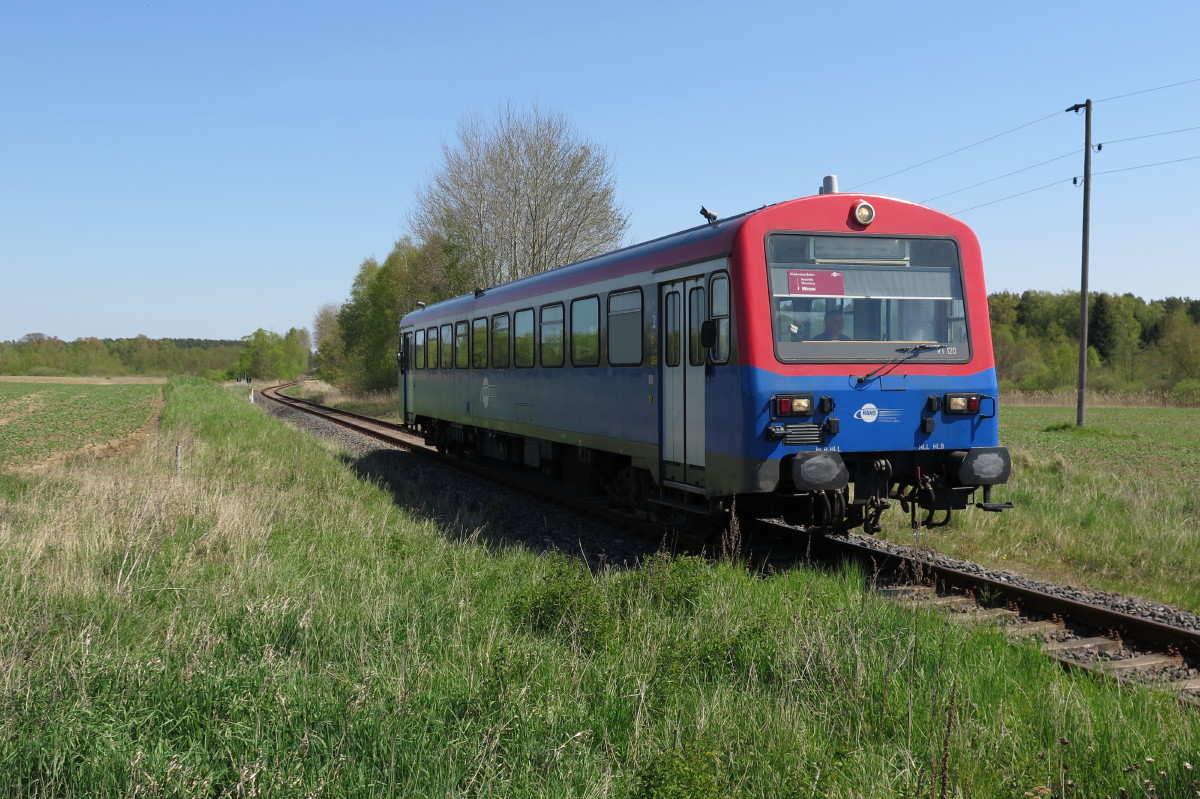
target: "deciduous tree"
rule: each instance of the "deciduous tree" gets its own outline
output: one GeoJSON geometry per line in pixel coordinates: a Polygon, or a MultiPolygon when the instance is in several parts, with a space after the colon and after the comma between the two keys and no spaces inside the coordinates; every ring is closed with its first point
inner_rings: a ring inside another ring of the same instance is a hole
{"type": "Polygon", "coordinates": [[[629,224],[627,213],[616,204],[614,170],[606,154],[596,145],[581,138],[564,116],[534,107],[522,112],[511,105],[502,106],[492,122],[473,115],[459,124],[457,145],[443,145],[443,164],[418,194],[416,208],[409,223],[423,242],[442,242],[451,256],[445,264],[465,270],[476,287],[485,287],[539,272],[611,250],[621,244],[629,224]]]}

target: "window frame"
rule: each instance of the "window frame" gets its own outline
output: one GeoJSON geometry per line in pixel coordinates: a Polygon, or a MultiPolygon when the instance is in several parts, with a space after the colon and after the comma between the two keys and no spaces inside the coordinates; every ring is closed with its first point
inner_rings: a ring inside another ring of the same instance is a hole
{"type": "Polygon", "coordinates": [[[570,361],[572,367],[588,368],[600,366],[601,358],[601,323],[599,295],[594,294],[573,299],[570,304],[570,361]],[[576,329],[577,307],[581,307],[585,303],[590,303],[594,314],[592,318],[594,322],[594,354],[591,360],[577,359],[577,340],[593,334],[585,330],[582,337],[576,329]]]}
{"type": "Polygon", "coordinates": [[[466,369],[470,367],[470,323],[466,320],[459,320],[454,323],[454,369],[466,369]]]}
{"type": "Polygon", "coordinates": [[[706,285],[701,284],[688,289],[686,300],[686,334],[687,340],[688,362],[691,366],[703,366],[707,361],[707,352],[701,341],[701,330],[703,323],[707,320],[708,306],[706,285]],[[699,321],[694,317],[700,316],[699,321]]]}
{"type": "Polygon", "coordinates": [[[564,366],[566,353],[566,309],[563,301],[540,305],[538,316],[538,327],[536,339],[539,365],[543,368],[560,368],[564,366]],[[557,326],[559,336],[557,358],[551,362],[547,362],[547,354],[554,356],[552,342],[547,340],[547,329],[557,326]],[[557,321],[545,319],[547,311],[556,312],[559,317],[557,321]]]}
{"type": "Polygon", "coordinates": [[[513,315],[513,363],[515,368],[532,368],[536,367],[537,343],[537,316],[534,308],[530,307],[517,310],[513,315]],[[528,332],[531,341],[528,362],[523,362],[518,344],[520,340],[518,334],[520,322],[527,317],[529,325],[528,332]]]}
{"type": "Polygon", "coordinates": [[[511,339],[510,316],[508,312],[493,314],[490,318],[490,356],[492,368],[508,368],[511,363],[511,339]],[[503,335],[498,335],[496,321],[503,318],[503,335]],[[503,358],[498,358],[498,342],[503,344],[503,358]]]}
{"type": "Polygon", "coordinates": [[[440,346],[439,369],[452,369],[454,365],[453,339],[454,333],[454,325],[451,323],[445,323],[439,326],[439,340],[440,346]]]}
{"type": "Polygon", "coordinates": [[[413,348],[412,369],[425,369],[426,340],[424,327],[413,330],[413,348]]]}
{"type": "Polygon", "coordinates": [[[610,366],[641,366],[645,360],[644,295],[641,287],[614,291],[609,293],[606,301],[607,313],[605,339],[607,361],[610,366]],[[638,361],[617,360],[613,358],[614,351],[620,353],[627,348],[619,346],[614,348],[613,339],[613,331],[624,332],[625,324],[613,324],[614,317],[633,316],[635,313],[637,317],[636,325],[638,344],[638,361]],[[612,307],[613,299],[627,296],[636,296],[638,303],[637,309],[622,310],[614,314],[612,307]]]}
{"type": "Polygon", "coordinates": [[[427,369],[436,369],[440,368],[440,329],[437,325],[427,328],[427,346],[429,349],[427,352],[427,369]]]}
{"type": "Polygon", "coordinates": [[[489,365],[489,321],[487,316],[472,319],[470,334],[471,358],[470,356],[471,367],[477,369],[486,369],[489,365]],[[479,334],[482,328],[482,346],[480,346],[479,334]]]}
{"type": "Polygon", "coordinates": [[[729,362],[732,354],[732,316],[731,312],[732,302],[731,290],[732,286],[728,273],[724,271],[712,273],[709,279],[709,319],[715,323],[717,331],[717,340],[718,344],[711,348],[709,354],[713,364],[724,364],[729,362]],[[725,286],[724,292],[725,300],[723,313],[719,313],[716,304],[716,293],[712,287],[719,282],[723,282],[725,286]]]}

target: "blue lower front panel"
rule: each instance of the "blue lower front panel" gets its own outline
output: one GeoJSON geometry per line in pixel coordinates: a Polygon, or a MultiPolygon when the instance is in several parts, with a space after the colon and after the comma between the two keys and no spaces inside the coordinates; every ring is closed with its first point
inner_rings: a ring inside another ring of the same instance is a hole
{"type": "Polygon", "coordinates": [[[912,453],[917,459],[936,458],[938,452],[998,446],[998,429],[995,373],[993,369],[966,376],[886,375],[861,382],[854,376],[791,377],[751,368],[732,368],[725,374],[717,368],[708,385],[707,436],[711,482],[717,493],[737,493],[773,490],[779,478],[781,461],[790,454],[820,450],[838,451],[849,460],[874,454],[912,453]],[[811,417],[773,417],[772,399],[778,395],[812,395],[818,408],[811,417]],[[962,416],[948,414],[943,407],[933,410],[932,396],[941,404],[946,394],[970,392],[984,395],[978,415],[962,416]],[[767,428],[775,427],[775,435],[788,428],[789,440],[774,439],[767,428]],[[823,397],[833,408],[826,413],[819,409],[823,397]]]}

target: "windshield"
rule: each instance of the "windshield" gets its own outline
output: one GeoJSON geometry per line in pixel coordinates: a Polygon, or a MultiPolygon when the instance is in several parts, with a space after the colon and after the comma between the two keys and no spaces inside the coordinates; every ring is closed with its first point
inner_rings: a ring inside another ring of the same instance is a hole
{"type": "Polygon", "coordinates": [[[893,359],[899,350],[919,344],[940,345],[922,348],[916,356],[920,361],[965,362],[970,358],[958,245],[953,239],[892,238],[873,236],[838,236],[803,234],[771,234],[767,240],[769,281],[775,348],[778,359],[787,362],[885,361],[893,359]]]}

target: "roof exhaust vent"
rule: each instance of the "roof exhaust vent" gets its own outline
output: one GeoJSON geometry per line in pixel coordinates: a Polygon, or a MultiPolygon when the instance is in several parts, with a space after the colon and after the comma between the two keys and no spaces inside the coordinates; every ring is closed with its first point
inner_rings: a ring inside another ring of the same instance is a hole
{"type": "Polygon", "coordinates": [[[824,177],[822,186],[819,191],[820,194],[832,194],[839,193],[837,175],[828,175],[824,177]]]}

